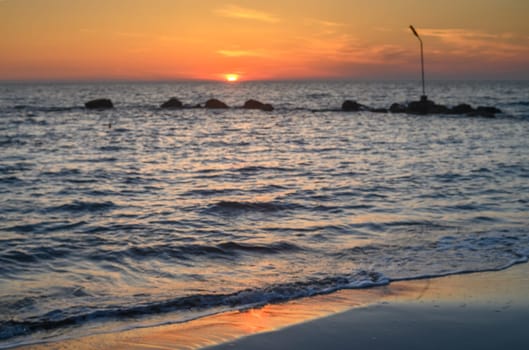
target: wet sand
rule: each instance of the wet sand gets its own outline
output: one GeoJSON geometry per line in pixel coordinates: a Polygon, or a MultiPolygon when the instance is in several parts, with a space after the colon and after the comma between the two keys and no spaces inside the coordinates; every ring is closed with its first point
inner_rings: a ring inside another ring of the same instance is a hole
{"type": "Polygon", "coordinates": [[[464,349],[529,349],[529,303],[527,265],[503,273],[490,273],[453,277],[420,282],[402,283],[397,288],[413,286],[418,289],[406,297],[398,296],[390,301],[367,307],[350,310],[346,312],[271,332],[243,338],[236,341],[209,348],[209,350],[268,349],[464,349]],[[471,284],[467,286],[464,282],[465,278],[471,284]],[[421,284],[424,290],[420,292],[421,284]],[[417,293],[414,300],[413,293],[417,293]]]}
{"type": "Polygon", "coordinates": [[[521,264],[504,271],[459,275],[440,278],[400,282],[384,287],[360,290],[351,290],[238,312],[229,312],[182,324],[140,329],[117,333],[98,335],[48,344],[24,347],[30,349],[198,349],[207,348],[212,350],[235,349],[345,349],[349,348],[370,349],[468,349],[529,348],[529,264],[521,264]]]}

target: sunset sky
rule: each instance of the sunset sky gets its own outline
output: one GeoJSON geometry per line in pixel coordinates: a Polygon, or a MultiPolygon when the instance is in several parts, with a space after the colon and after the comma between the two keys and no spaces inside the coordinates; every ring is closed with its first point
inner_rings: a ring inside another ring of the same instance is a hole
{"type": "Polygon", "coordinates": [[[223,79],[228,74],[238,74],[241,80],[282,79],[415,79],[419,73],[419,43],[407,27],[413,23],[425,42],[426,69],[428,77],[438,79],[529,79],[529,0],[446,0],[440,1],[418,0],[190,0],[0,0],[0,80],[136,80],[223,79]]]}

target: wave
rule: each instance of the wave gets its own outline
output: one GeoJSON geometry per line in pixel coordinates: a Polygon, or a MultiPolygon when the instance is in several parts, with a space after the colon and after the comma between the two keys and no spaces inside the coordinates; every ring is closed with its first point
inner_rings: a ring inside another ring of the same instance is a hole
{"type": "Polygon", "coordinates": [[[276,254],[280,253],[300,251],[304,250],[304,249],[294,244],[287,242],[278,242],[270,244],[252,244],[246,243],[226,242],[218,245],[218,247],[226,251],[231,252],[236,252],[240,251],[245,252],[252,252],[263,254],[276,254]]]}
{"type": "Polygon", "coordinates": [[[385,285],[391,282],[388,278],[378,272],[360,270],[349,275],[343,276],[335,276],[318,279],[315,278],[297,282],[272,285],[262,288],[246,289],[230,294],[195,294],[161,301],[140,303],[134,306],[110,305],[94,310],[90,308],[69,308],[52,310],[42,315],[33,317],[23,321],[14,319],[4,321],[0,323],[0,341],[44,331],[52,331],[57,329],[77,327],[93,322],[115,320],[128,320],[179,311],[197,311],[225,307],[232,309],[242,309],[261,306],[271,303],[277,303],[299,298],[331,293],[344,288],[364,288],[385,285]]]}
{"type": "Polygon", "coordinates": [[[238,195],[245,194],[245,192],[256,193],[268,193],[285,190],[288,188],[283,186],[277,185],[267,185],[265,186],[252,188],[251,190],[243,190],[239,188],[234,187],[230,188],[221,188],[223,187],[215,188],[194,189],[182,193],[182,196],[189,196],[210,197],[224,195],[238,195]]]}
{"type": "MultiPolygon", "coordinates": [[[[30,317],[9,319],[0,317],[0,340],[10,342],[14,338],[30,336],[38,332],[66,331],[74,327],[80,327],[96,322],[103,323],[115,321],[135,322],[139,319],[151,319],[173,312],[178,313],[177,322],[184,322],[198,315],[209,315],[222,310],[242,309],[334,292],[338,290],[381,286],[396,281],[420,279],[475,272],[502,270],[515,264],[527,261],[526,236],[500,234],[491,236],[480,235],[473,237],[454,235],[446,236],[430,241],[409,241],[407,245],[396,244],[389,242],[342,249],[333,254],[336,258],[354,262],[356,270],[350,273],[336,272],[324,276],[317,274],[298,277],[288,282],[280,282],[260,287],[248,288],[231,293],[204,292],[157,300],[136,296],[128,302],[114,301],[103,306],[97,301],[91,306],[76,305],[44,312],[30,317]],[[493,263],[484,265],[484,256],[493,263]],[[432,270],[438,259],[442,259],[437,267],[432,270]],[[457,263],[463,256],[465,264],[457,263]],[[390,270],[389,265],[395,266],[396,270],[390,270]],[[425,271],[420,266],[430,266],[425,271]],[[443,261],[451,261],[448,265],[443,261]]],[[[134,261],[146,259],[180,260],[207,259],[238,259],[243,255],[260,255],[289,254],[308,251],[305,247],[286,241],[277,241],[270,243],[257,243],[229,241],[211,245],[187,244],[176,246],[161,244],[129,247],[120,251],[99,249],[105,242],[100,240],[89,243],[95,250],[90,250],[88,260],[97,264],[103,263],[118,269],[134,261]]],[[[58,246],[50,249],[44,248],[29,252],[14,248],[8,256],[26,265],[36,265],[47,257],[55,257],[75,250],[75,246],[58,246]]],[[[415,226],[425,224],[420,221],[396,221],[391,225],[415,226]]],[[[10,303],[32,303],[25,296],[10,303]]],[[[81,289],[77,294],[90,299],[81,289]]],[[[21,311],[6,304],[7,309],[21,311]]],[[[102,239],[92,235],[93,239],[102,239]]]]}
{"type": "Polygon", "coordinates": [[[239,193],[242,191],[238,188],[222,188],[214,189],[216,188],[211,188],[209,189],[196,189],[187,191],[182,194],[182,196],[196,196],[205,197],[218,195],[235,194],[239,193]]]}
{"type": "Polygon", "coordinates": [[[242,215],[248,213],[279,213],[300,210],[304,210],[314,212],[318,212],[339,213],[343,212],[345,208],[354,209],[361,209],[367,207],[363,205],[353,205],[345,207],[330,205],[319,204],[311,205],[302,204],[291,202],[282,202],[278,201],[262,202],[240,201],[220,201],[206,207],[203,212],[207,214],[233,216],[242,215]]]}
{"type": "Polygon", "coordinates": [[[17,147],[28,145],[27,144],[29,143],[25,141],[20,139],[19,137],[11,137],[7,136],[9,137],[4,137],[1,139],[0,140],[0,147],[18,146],[17,147]]]}
{"type": "Polygon", "coordinates": [[[71,176],[78,176],[82,174],[81,170],[73,168],[62,168],[61,170],[57,171],[45,171],[40,173],[40,176],[58,177],[61,178],[71,176]]]}
{"type": "Polygon", "coordinates": [[[0,177],[0,183],[2,183],[4,185],[16,186],[20,187],[25,184],[26,184],[26,181],[16,176],[11,175],[11,176],[0,177]]]}
{"type": "Polygon", "coordinates": [[[517,101],[509,103],[509,105],[514,106],[529,106],[529,102],[528,100],[525,100],[521,101],[517,101]]]}
{"type": "Polygon", "coordinates": [[[38,112],[50,113],[59,112],[65,112],[80,111],[84,110],[84,108],[80,106],[70,106],[66,107],[54,106],[47,106],[49,107],[43,106],[21,105],[16,105],[12,108],[15,110],[23,111],[38,112]]]}
{"type": "Polygon", "coordinates": [[[272,202],[255,202],[233,201],[221,201],[208,206],[205,210],[206,213],[216,214],[233,215],[240,214],[246,212],[256,212],[267,213],[276,212],[299,209],[304,207],[299,205],[290,203],[272,202]]]}
{"type": "Polygon", "coordinates": [[[103,146],[99,147],[99,150],[103,152],[120,152],[125,151],[132,150],[132,148],[119,145],[120,146],[110,145],[105,145],[107,146],[103,146]]]}
{"type": "Polygon", "coordinates": [[[203,257],[210,259],[235,259],[239,253],[247,253],[263,255],[287,253],[306,250],[304,248],[288,242],[281,241],[268,244],[261,244],[245,243],[229,241],[213,245],[189,244],[174,246],[176,245],[161,244],[146,246],[136,246],[118,251],[101,251],[91,252],[89,259],[96,262],[105,261],[113,261],[118,263],[125,264],[128,258],[136,260],[155,259],[159,259],[171,261],[176,259],[179,260],[194,260],[203,257]]]}
{"type": "Polygon", "coordinates": [[[258,166],[246,166],[244,167],[234,169],[234,171],[246,174],[249,173],[272,172],[293,172],[297,169],[281,167],[258,166]]]}
{"type": "MultiPolygon", "coordinates": [[[[247,254],[258,256],[285,254],[305,251],[306,249],[292,243],[284,241],[269,243],[252,243],[228,241],[214,245],[189,244],[179,245],[162,244],[138,246],[134,246],[119,250],[98,249],[98,246],[107,242],[91,238],[84,240],[84,244],[93,247],[87,252],[78,247],[76,243],[65,243],[47,247],[39,246],[24,250],[15,248],[4,251],[0,257],[1,264],[17,271],[30,270],[38,264],[58,260],[68,260],[72,255],[81,256],[85,255],[84,258],[97,264],[111,262],[116,264],[113,268],[125,268],[130,265],[130,261],[140,262],[146,260],[158,260],[172,263],[176,261],[191,261],[204,258],[210,260],[220,259],[227,260],[238,259],[241,254],[247,254]]],[[[15,228],[19,232],[35,232],[35,225],[26,225],[27,227],[15,228]]],[[[62,226],[63,229],[71,229],[87,223],[83,221],[81,222],[62,226]]],[[[4,272],[9,273],[9,268],[4,272]]]]}
{"type": "Polygon", "coordinates": [[[63,211],[76,213],[81,212],[94,212],[107,211],[119,207],[111,201],[99,202],[77,201],[77,200],[70,203],[46,208],[46,211],[52,211],[50,212],[59,211],[63,211]]]}
{"type": "Polygon", "coordinates": [[[333,96],[329,93],[323,93],[319,92],[321,93],[311,93],[306,95],[307,98],[310,99],[321,99],[333,96]]]}
{"type": "MultiPolygon", "coordinates": [[[[413,276],[390,278],[379,272],[370,270],[359,270],[347,275],[339,275],[320,278],[310,278],[300,281],[271,285],[260,288],[251,288],[228,294],[195,294],[158,301],[138,302],[125,305],[114,304],[95,309],[90,307],[74,307],[49,311],[44,314],[21,320],[14,318],[0,321],[0,341],[8,341],[40,332],[50,332],[81,327],[95,322],[128,321],[133,321],[175,312],[200,312],[200,317],[211,315],[221,310],[241,310],[308,297],[332,293],[344,289],[361,289],[382,286],[398,281],[418,280],[453,275],[504,270],[516,264],[527,262],[527,257],[520,257],[498,267],[483,269],[464,269],[432,274],[422,274],[413,276]]],[[[22,300],[16,300],[10,304],[34,304],[34,300],[25,296],[22,300]]],[[[87,296],[86,292],[76,289],[67,292],[75,296],[87,296]]],[[[194,318],[192,315],[187,318],[175,320],[174,323],[185,322],[194,318]]],[[[369,249],[362,251],[369,254],[369,249]]]]}
{"type": "Polygon", "coordinates": [[[75,246],[62,244],[54,247],[38,247],[24,251],[18,249],[14,249],[4,252],[0,258],[0,261],[3,265],[8,266],[13,270],[24,270],[28,267],[34,266],[34,264],[39,264],[45,261],[51,261],[51,260],[67,258],[76,252],[75,246]]]}

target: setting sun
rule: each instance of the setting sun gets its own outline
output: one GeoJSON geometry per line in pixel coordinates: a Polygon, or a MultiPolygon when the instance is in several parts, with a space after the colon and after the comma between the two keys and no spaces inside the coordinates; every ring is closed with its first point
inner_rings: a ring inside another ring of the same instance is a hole
{"type": "Polygon", "coordinates": [[[239,75],[237,74],[226,74],[225,77],[226,81],[231,82],[235,82],[239,80],[239,75]]]}

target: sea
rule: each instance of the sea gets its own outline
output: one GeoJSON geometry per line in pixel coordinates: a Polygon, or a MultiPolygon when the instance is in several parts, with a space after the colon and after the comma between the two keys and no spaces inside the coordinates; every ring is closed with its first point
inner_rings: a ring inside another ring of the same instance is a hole
{"type": "Polygon", "coordinates": [[[418,81],[288,81],[280,82],[206,82],[0,83],[0,348],[164,324],[181,323],[225,311],[245,309],[341,290],[382,286],[397,281],[505,269],[529,259],[529,81],[431,81],[426,86],[430,100],[447,105],[496,106],[504,112],[494,118],[446,115],[419,115],[339,111],[346,98],[369,106],[388,108],[392,103],[417,100],[422,91],[418,81]],[[94,98],[110,98],[116,107],[109,110],[86,110],[83,103],[94,98]],[[232,108],[224,110],[191,108],[213,97],[222,100],[232,108]],[[239,108],[250,98],[274,105],[272,112],[239,108]],[[178,97],[189,109],[161,110],[160,104],[172,97],[178,97]]]}

